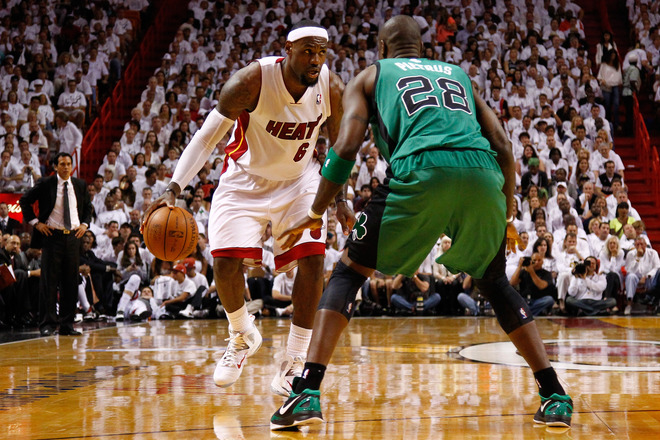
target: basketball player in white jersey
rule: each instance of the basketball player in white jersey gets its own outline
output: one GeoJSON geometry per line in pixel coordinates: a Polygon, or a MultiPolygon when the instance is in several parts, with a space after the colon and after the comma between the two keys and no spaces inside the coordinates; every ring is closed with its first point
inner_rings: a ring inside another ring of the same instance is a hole
{"type": "MultiPolygon", "coordinates": [[[[311,336],[315,313],[322,291],[326,229],[306,235],[297,246],[286,251],[281,249],[281,234],[307,216],[320,180],[320,165],[314,157],[314,149],[321,125],[326,121],[331,143],[335,142],[343,112],[341,102],[344,84],[325,64],[328,36],[326,30],[313,21],[304,20],[292,27],[285,46],[287,57],[264,57],[238,71],[223,87],[217,107],[209,115],[182,154],[166,192],[145,214],[145,220],[156,206],[174,205],[175,199],[200,169],[229,129],[234,130],[227,145],[223,172],[213,198],[209,221],[209,239],[214,261],[214,275],[219,297],[229,320],[229,344],[214,373],[214,382],[221,387],[231,386],[239,377],[246,361],[261,346],[262,338],[246,308],[243,296],[244,288],[243,265],[260,266],[262,255],[261,238],[269,220],[272,224],[276,269],[283,273],[298,264],[298,272],[294,285],[292,299],[295,311],[289,333],[286,357],[271,384],[272,392],[289,396],[292,378],[301,374],[311,336]]],[[[347,232],[355,219],[341,194],[338,199],[338,217],[347,232]]]]}

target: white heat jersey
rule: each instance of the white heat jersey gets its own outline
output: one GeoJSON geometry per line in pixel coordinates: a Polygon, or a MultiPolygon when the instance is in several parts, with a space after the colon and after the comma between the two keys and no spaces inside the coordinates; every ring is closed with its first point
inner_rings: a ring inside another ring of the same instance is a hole
{"type": "Polygon", "coordinates": [[[234,125],[231,137],[225,149],[226,154],[224,170],[226,170],[229,160],[233,160],[248,173],[276,181],[290,180],[300,177],[311,161],[321,125],[331,113],[329,86],[329,69],[323,64],[317,83],[308,89],[298,102],[294,102],[284,83],[282,72],[282,57],[267,57],[258,60],[262,72],[260,97],[257,106],[252,112],[243,111],[234,125]]]}

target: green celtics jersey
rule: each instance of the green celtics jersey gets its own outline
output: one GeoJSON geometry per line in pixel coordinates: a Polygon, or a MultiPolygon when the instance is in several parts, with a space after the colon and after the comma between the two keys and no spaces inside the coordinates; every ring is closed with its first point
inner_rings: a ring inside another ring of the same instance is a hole
{"type": "Polygon", "coordinates": [[[371,121],[376,142],[382,154],[390,162],[425,151],[438,150],[456,150],[463,149],[492,151],[488,142],[481,134],[481,128],[477,121],[475,103],[470,79],[460,67],[442,62],[423,59],[394,58],[381,60],[376,63],[378,69],[375,92],[375,105],[376,113],[371,121]]]}

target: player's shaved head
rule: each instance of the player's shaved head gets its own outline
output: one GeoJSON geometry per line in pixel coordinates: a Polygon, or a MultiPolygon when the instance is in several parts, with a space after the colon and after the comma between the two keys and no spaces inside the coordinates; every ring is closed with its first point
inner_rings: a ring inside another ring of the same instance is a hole
{"type": "Polygon", "coordinates": [[[379,34],[379,38],[381,46],[381,56],[388,58],[399,56],[415,57],[420,55],[422,47],[420,28],[416,21],[408,15],[398,15],[387,21],[382,27],[379,34]]]}

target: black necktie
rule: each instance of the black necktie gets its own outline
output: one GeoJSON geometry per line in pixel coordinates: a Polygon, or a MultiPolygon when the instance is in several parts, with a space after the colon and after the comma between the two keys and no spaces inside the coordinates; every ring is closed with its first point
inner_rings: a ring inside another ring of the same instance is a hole
{"type": "Polygon", "coordinates": [[[65,180],[63,190],[63,221],[65,229],[70,230],[71,228],[71,219],[69,203],[68,192],[68,184],[65,180]]]}

